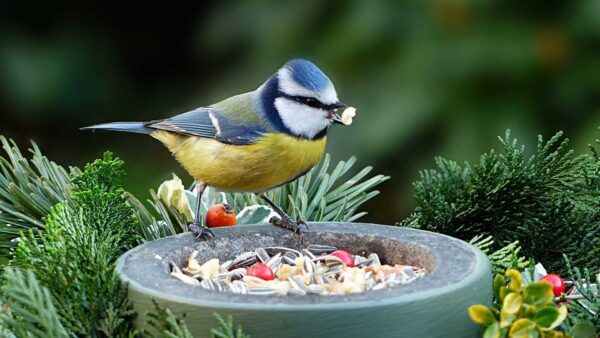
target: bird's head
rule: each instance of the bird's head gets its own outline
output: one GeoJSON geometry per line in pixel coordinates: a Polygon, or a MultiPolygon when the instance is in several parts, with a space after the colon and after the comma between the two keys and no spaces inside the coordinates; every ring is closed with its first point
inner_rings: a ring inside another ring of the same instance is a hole
{"type": "Polygon", "coordinates": [[[333,123],[341,123],[340,117],[336,114],[336,110],[347,106],[339,101],[336,91],[332,82],[316,65],[309,61],[300,59],[295,59],[288,62],[260,88],[262,104],[267,113],[267,117],[278,127],[284,131],[296,136],[310,139],[314,139],[325,135],[327,128],[333,123]]]}

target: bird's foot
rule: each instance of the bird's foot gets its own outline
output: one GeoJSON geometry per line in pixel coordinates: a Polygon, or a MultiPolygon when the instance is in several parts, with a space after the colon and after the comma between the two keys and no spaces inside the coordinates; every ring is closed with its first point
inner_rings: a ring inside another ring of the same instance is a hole
{"type": "Polygon", "coordinates": [[[289,230],[296,234],[302,235],[301,230],[301,226],[308,230],[308,225],[300,218],[296,221],[292,220],[292,218],[284,214],[284,216],[280,218],[275,216],[270,219],[270,223],[281,227],[289,230]]]}
{"type": "Polygon", "coordinates": [[[194,223],[189,226],[190,230],[198,240],[203,241],[213,241],[214,239],[214,234],[209,228],[200,226],[198,223],[194,223]]]}

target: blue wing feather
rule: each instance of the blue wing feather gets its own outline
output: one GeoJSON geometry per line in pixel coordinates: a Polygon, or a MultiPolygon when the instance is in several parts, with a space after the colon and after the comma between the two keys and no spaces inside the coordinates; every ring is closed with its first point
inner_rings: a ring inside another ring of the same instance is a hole
{"type": "Polygon", "coordinates": [[[214,108],[198,108],[198,109],[188,112],[160,121],[149,123],[147,126],[154,129],[164,130],[182,134],[211,138],[224,143],[236,145],[244,145],[254,143],[265,132],[264,128],[257,126],[247,126],[236,124],[220,113],[218,109],[214,108]]]}

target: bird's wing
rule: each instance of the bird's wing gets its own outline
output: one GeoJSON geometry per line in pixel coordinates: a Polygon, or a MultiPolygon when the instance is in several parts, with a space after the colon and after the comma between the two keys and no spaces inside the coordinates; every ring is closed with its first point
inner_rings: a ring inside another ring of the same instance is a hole
{"type": "Polygon", "coordinates": [[[226,116],[220,109],[212,107],[203,107],[164,120],[148,123],[147,127],[160,130],[164,130],[180,134],[190,135],[208,138],[213,138],[219,142],[236,145],[244,145],[254,143],[265,132],[264,128],[256,124],[248,124],[241,120],[237,120],[231,117],[226,116]]]}

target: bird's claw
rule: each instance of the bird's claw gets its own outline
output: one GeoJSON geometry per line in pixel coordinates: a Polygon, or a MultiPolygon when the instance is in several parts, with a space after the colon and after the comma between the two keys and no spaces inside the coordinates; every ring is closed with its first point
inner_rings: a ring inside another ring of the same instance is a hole
{"type": "Polygon", "coordinates": [[[301,228],[303,225],[306,230],[308,230],[308,225],[301,219],[299,217],[297,221],[294,221],[287,215],[280,218],[275,216],[270,219],[270,223],[281,227],[289,230],[296,234],[302,235],[301,228]]]}
{"type": "Polygon", "coordinates": [[[193,223],[193,224],[189,226],[190,230],[198,240],[203,241],[213,241],[214,239],[214,234],[209,228],[200,226],[199,224],[193,223]]]}

